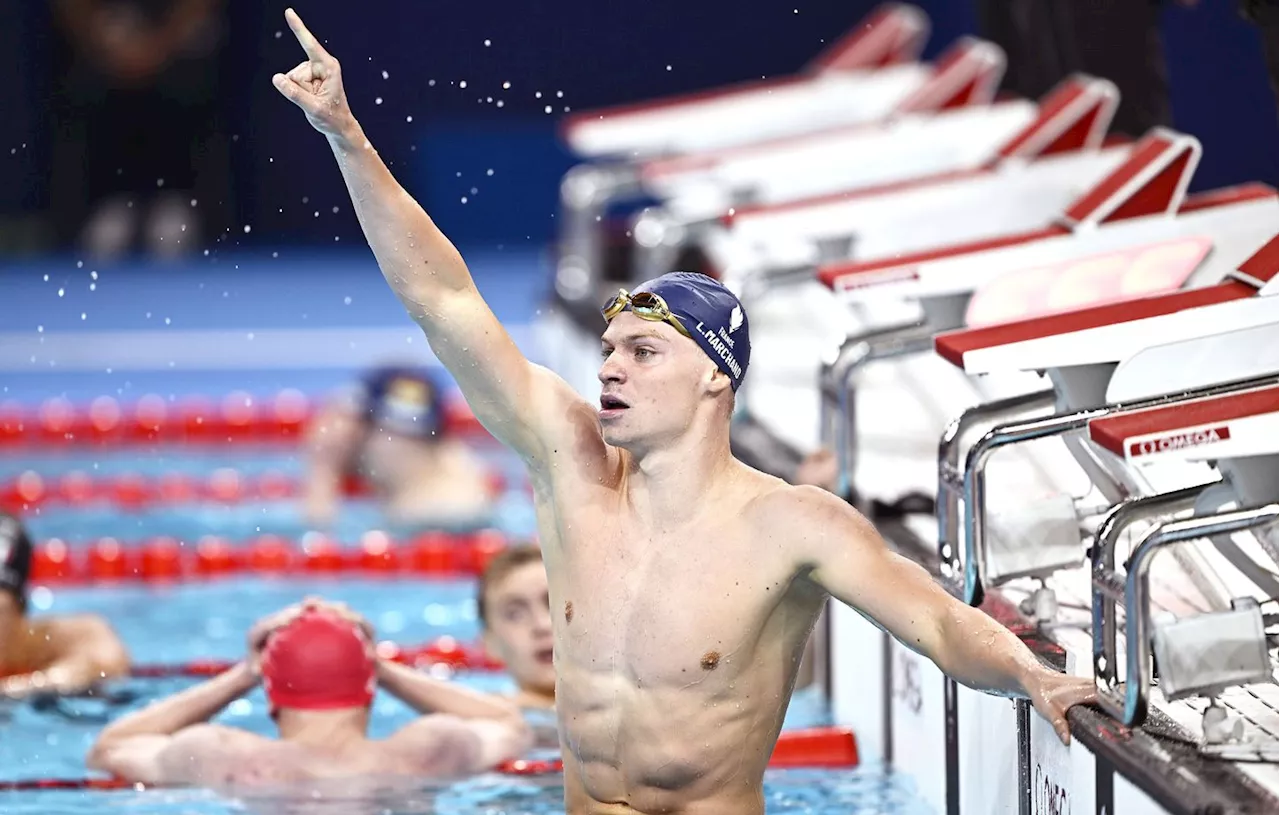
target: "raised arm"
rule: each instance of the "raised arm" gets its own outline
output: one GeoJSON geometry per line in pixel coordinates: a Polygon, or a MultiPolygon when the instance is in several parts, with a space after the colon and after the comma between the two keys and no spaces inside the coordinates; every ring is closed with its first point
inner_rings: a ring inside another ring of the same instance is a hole
{"type": "Polygon", "coordinates": [[[121,718],[104,728],[85,760],[90,768],[105,771],[131,782],[160,785],[187,783],[207,760],[208,752],[224,742],[227,729],[204,724],[231,702],[247,693],[257,684],[258,678],[248,664],[240,663],[216,677],[121,718]]]}
{"type": "Polygon", "coordinates": [[[570,387],[548,370],[528,362],[482,298],[459,252],[393,176],[372,146],[347,105],[338,60],[328,54],[292,9],[286,11],[286,19],[308,58],[287,74],[275,74],[273,84],[284,96],[302,108],[311,124],[326,136],[339,165],[365,235],[387,281],[414,320],[421,326],[435,354],[456,379],[473,411],[488,430],[531,462],[541,461],[549,436],[566,423],[565,407],[580,400],[570,387]]]}
{"type": "Polygon", "coordinates": [[[502,697],[473,690],[455,682],[440,680],[388,660],[379,660],[377,670],[378,685],[425,716],[398,734],[399,739],[434,744],[435,752],[451,754],[459,763],[454,767],[458,772],[471,773],[484,771],[502,761],[515,758],[533,745],[533,734],[517,705],[502,697]]]}
{"type": "Polygon", "coordinates": [[[1070,742],[1066,713],[1070,706],[1095,700],[1096,690],[1092,680],[1062,675],[1040,662],[1012,632],[980,610],[970,607],[950,595],[920,566],[891,551],[873,526],[845,502],[812,486],[791,489],[770,508],[770,528],[793,529],[797,570],[840,601],[871,618],[903,644],[932,660],[943,672],[964,685],[984,692],[1026,697],[1053,726],[1064,743],[1070,742]]]}

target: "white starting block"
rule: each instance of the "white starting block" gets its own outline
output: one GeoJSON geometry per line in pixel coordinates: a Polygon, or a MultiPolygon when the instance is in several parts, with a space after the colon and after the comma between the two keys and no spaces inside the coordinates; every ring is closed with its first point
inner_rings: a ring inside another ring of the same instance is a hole
{"type": "MultiPolygon", "coordinates": [[[[1249,256],[1274,233],[1278,210],[1275,190],[1257,183],[1191,196],[1185,194],[1200,155],[1200,145],[1194,138],[1158,128],[1135,145],[1125,162],[1064,211],[1061,216],[1047,226],[911,254],[823,266],[817,276],[847,302],[865,306],[899,299],[924,303],[938,318],[937,329],[961,325],[972,294],[998,280],[1019,289],[1019,277],[1052,262],[1059,271],[1065,263],[1190,239],[1209,240],[1208,267],[1191,279],[1172,278],[1161,285],[1199,285],[1214,281],[1249,256]]],[[[1147,285],[1144,292],[1161,290],[1147,285]]]]}
{"type": "MultiPolygon", "coordinates": [[[[958,467],[957,433],[950,428],[939,451],[939,490],[940,552],[954,589],[961,590],[965,601],[980,604],[986,584],[999,581],[1003,575],[988,574],[984,473],[986,461],[1000,447],[1034,439],[1083,434],[1090,421],[1115,413],[1159,405],[1167,396],[1120,406],[1107,404],[1106,391],[1116,365],[1150,347],[1257,329],[1274,331],[1279,317],[1276,295],[1261,295],[1258,264],[1245,264],[1255,274],[1239,274],[1215,285],[980,328],[942,333],[933,338],[938,354],[971,375],[1012,371],[1046,372],[1054,383],[1060,414],[1049,418],[1001,425],[987,433],[967,453],[963,470],[958,467]],[[963,524],[955,528],[956,500],[963,502],[963,524]]],[[[1112,479],[1119,494],[1134,494],[1133,481],[1095,458],[1077,458],[1096,483],[1112,479]]],[[[1217,387],[1229,392],[1235,387],[1230,366],[1205,370],[1198,384],[1202,396],[1218,396],[1217,387]]],[[[957,426],[974,420],[962,415],[957,426]]],[[[1038,394],[1028,398],[1028,404],[1044,397],[1038,394]]]]}
{"type": "Polygon", "coordinates": [[[768,205],[886,185],[950,173],[980,171],[1008,158],[1027,158],[1075,149],[1100,147],[1117,100],[1115,87],[1105,81],[1074,77],[1053,90],[1039,103],[1020,99],[949,109],[928,115],[904,115],[876,123],[705,153],[651,161],[641,165],[639,181],[645,192],[663,201],[666,214],[680,224],[718,219],[741,207],[768,205]]]}
{"type": "Polygon", "coordinates": [[[561,136],[570,149],[585,159],[615,158],[631,160],[704,151],[881,119],[903,110],[943,109],[949,106],[988,103],[993,96],[1003,70],[1003,58],[993,78],[987,67],[971,62],[979,53],[963,43],[931,66],[916,61],[929,35],[929,19],[919,8],[904,3],[883,4],[796,75],[774,80],[763,80],[679,97],[659,99],[632,105],[582,111],[566,119],[561,136]]]}
{"type": "Polygon", "coordinates": [[[1041,228],[1053,222],[1070,204],[1119,167],[1135,149],[1131,144],[1101,149],[1059,153],[1029,162],[1005,162],[991,170],[958,174],[938,180],[924,180],[886,191],[872,189],[768,207],[747,207],[710,228],[702,244],[710,262],[726,278],[737,278],[771,268],[820,265],[838,252],[844,259],[893,257],[899,254],[1041,228]],[[823,248],[838,242],[840,249],[823,248]]]}

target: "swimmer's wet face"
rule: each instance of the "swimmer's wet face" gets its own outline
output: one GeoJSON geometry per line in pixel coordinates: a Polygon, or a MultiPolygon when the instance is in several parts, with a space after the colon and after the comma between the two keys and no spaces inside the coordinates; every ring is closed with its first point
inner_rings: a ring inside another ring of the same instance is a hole
{"type": "Polygon", "coordinates": [[[501,660],[521,689],[553,696],[556,682],[553,658],[553,632],[547,578],[540,554],[533,546],[508,550],[506,562],[495,561],[488,572],[479,598],[485,645],[492,655],[501,660]]]}
{"type": "Polygon", "coordinates": [[[698,405],[709,396],[730,391],[729,384],[708,357],[692,342],[667,324],[651,322],[625,312],[615,317],[601,339],[602,364],[598,376],[602,384],[599,415],[604,439],[608,444],[625,448],[658,444],[687,430],[698,405]]]}
{"type": "Polygon", "coordinates": [[[374,647],[357,625],[321,609],[308,609],[288,624],[273,632],[262,651],[261,666],[264,688],[273,714],[282,709],[305,711],[366,708],[371,704],[376,688],[374,647]]]}
{"type": "Polygon", "coordinates": [[[644,283],[632,293],[622,290],[601,308],[609,327],[602,337],[603,364],[599,374],[602,385],[600,419],[606,443],[630,449],[658,446],[690,429],[696,411],[709,401],[721,404],[726,422],[732,413],[733,395],[744,379],[750,357],[749,327],[741,303],[726,287],[705,275],[675,271],[644,283]]]}

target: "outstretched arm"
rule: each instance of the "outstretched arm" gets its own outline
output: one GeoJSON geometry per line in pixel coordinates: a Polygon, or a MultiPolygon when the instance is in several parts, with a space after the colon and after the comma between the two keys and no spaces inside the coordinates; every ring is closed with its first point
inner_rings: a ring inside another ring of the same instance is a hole
{"type": "Polygon", "coordinates": [[[791,490],[783,510],[777,513],[798,535],[797,568],[838,600],[871,618],[906,646],[931,659],[944,673],[966,686],[986,692],[1027,697],[1051,724],[1065,744],[1069,739],[1066,709],[1097,698],[1093,680],[1065,676],[1043,665],[1013,633],[980,610],[970,607],[950,595],[916,564],[891,551],[870,522],[838,498],[814,488],[804,487],[791,490]]]}
{"type": "Polygon", "coordinates": [[[208,747],[219,740],[219,728],[198,726],[256,686],[258,679],[248,664],[240,663],[212,679],[155,703],[144,709],[127,715],[104,728],[85,760],[90,768],[106,771],[132,782],[151,784],[185,783],[189,774],[197,770],[208,747]]]}
{"type": "Polygon", "coordinates": [[[326,135],[344,178],[364,234],[389,285],[425,333],[433,351],[458,382],[473,411],[488,430],[531,462],[541,460],[549,430],[564,422],[565,407],[579,400],[569,386],[549,371],[528,362],[482,298],[459,252],[419,205],[395,179],[369,141],[348,106],[342,86],[340,67],[291,9],[286,11],[286,19],[308,58],[287,74],[276,74],[272,81],[282,94],[303,109],[312,125],[326,135]]]}
{"type": "Polygon", "coordinates": [[[53,641],[55,656],[51,662],[40,670],[11,677],[0,682],[0,696],[19,698],[38,692],[52,692],[58,694],[72,694],[86,691],[102,680],[118,678],[126,674],[130,666],[129,656],[118,636],[106,621],[96,615],[58,620],[50,624],[49,636],[53,641]]]}

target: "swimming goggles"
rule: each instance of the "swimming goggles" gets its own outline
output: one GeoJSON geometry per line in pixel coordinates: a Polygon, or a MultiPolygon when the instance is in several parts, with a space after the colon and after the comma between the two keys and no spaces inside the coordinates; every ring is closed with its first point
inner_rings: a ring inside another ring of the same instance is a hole
{"type": "Polygon", "coordinates": [[[628,307],[637,316],[645,320],[656,322],[668,322],[686,337],[691,337],[688,330],[673,313],[667,303],[661,296],[651,292],[641,292],[633,295],[624,289],[619,289],[618,294],[603,306],[601,310],[605,320],[609,321],[619,313],[628,307]]]}

